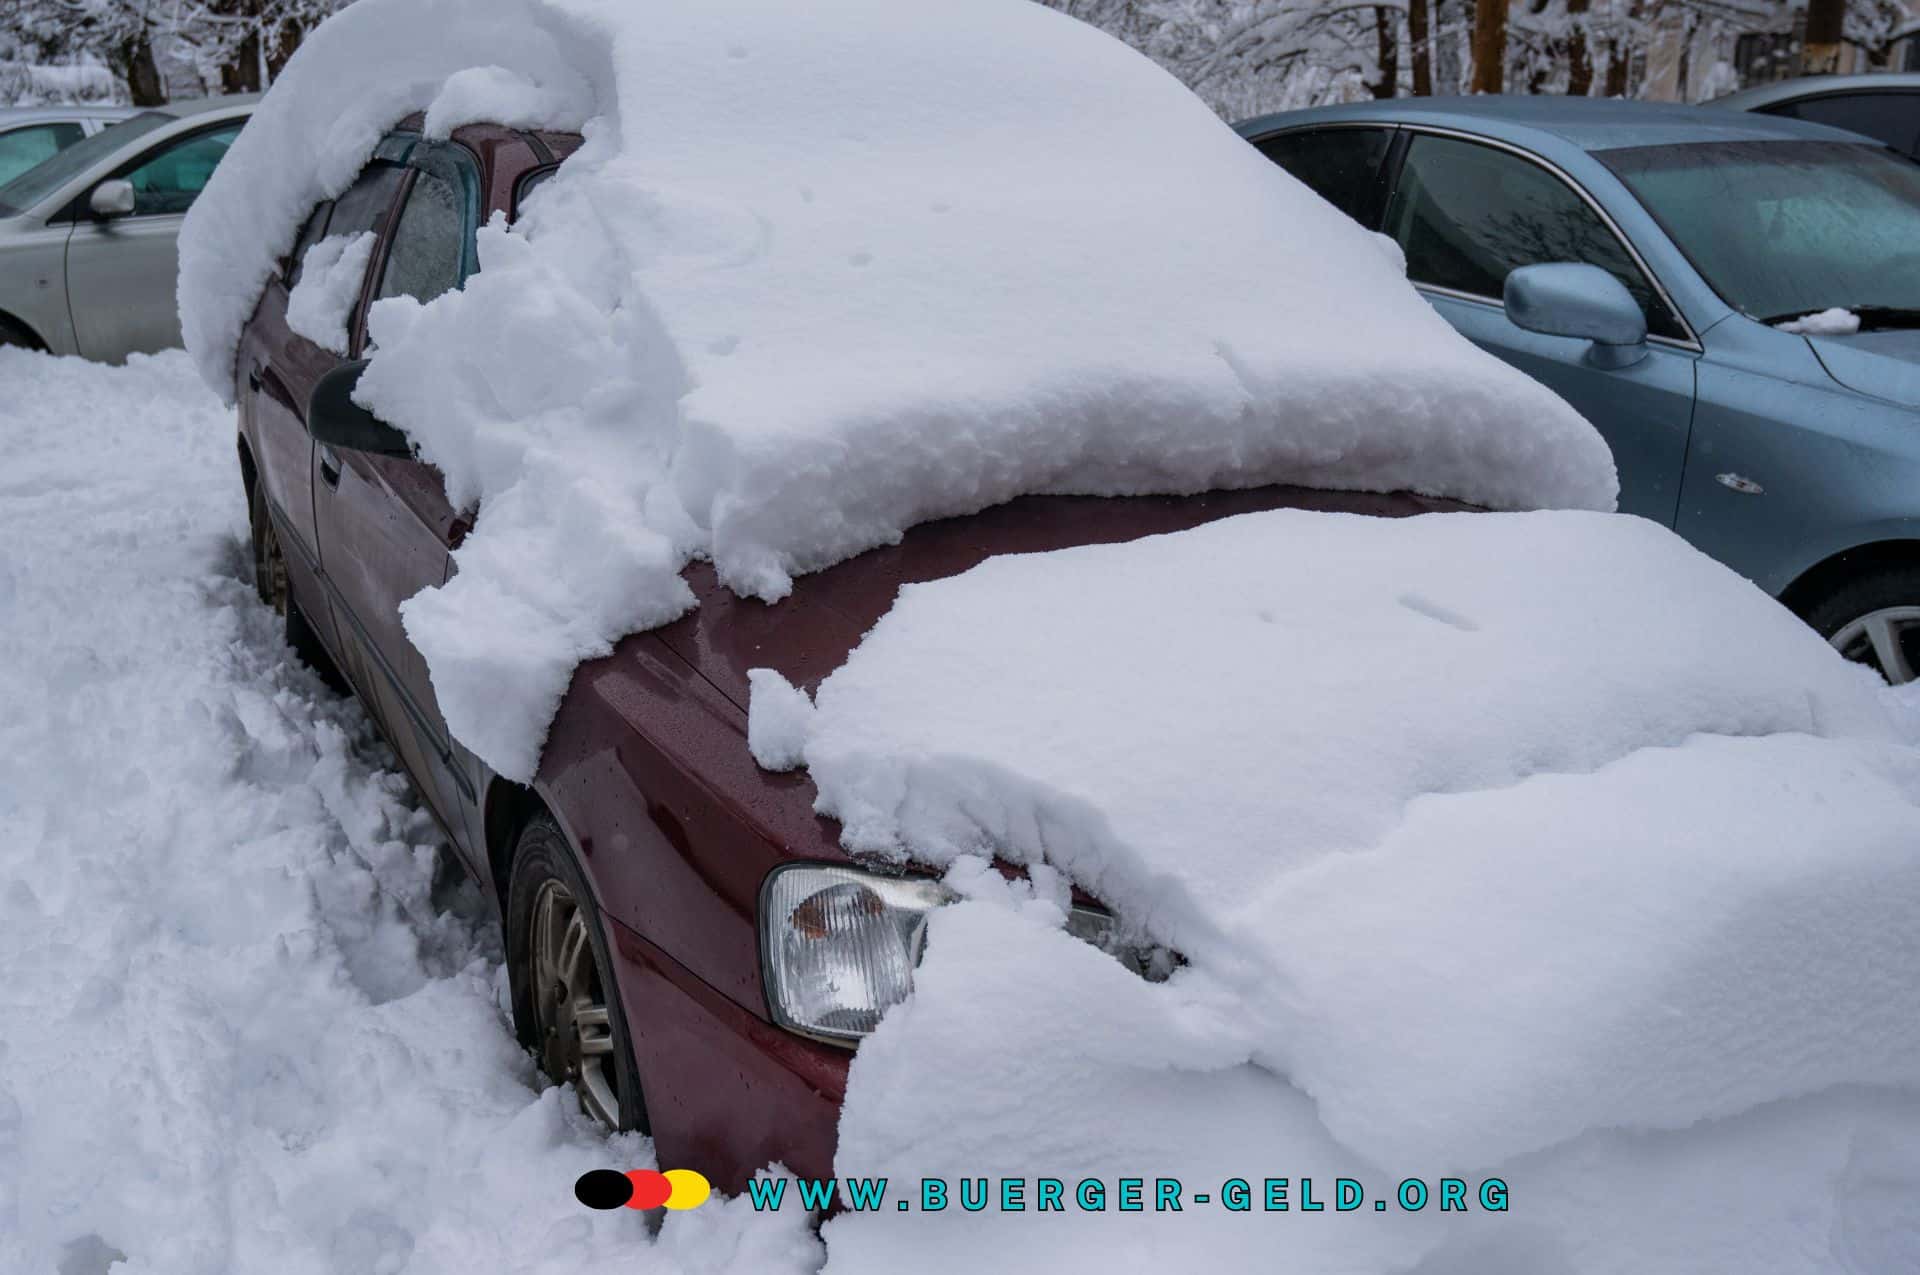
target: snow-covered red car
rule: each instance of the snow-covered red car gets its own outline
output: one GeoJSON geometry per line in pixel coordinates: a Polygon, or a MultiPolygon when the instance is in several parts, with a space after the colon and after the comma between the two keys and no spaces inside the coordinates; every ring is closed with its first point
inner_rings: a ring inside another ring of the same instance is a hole
{"type": "MultiPolygon", "coordinates": [[[[652,1130],[663,1164],[690,1164],[732,1191],[769,1162],[827,1177],[850,1048],[905,991],[928,885],[894,885],[906,965],[870,971],[874,981],[835,1003],[815,983],[856,970],[861,948],[848,945],[846,970],[788,954],[798,944],[840,942],[867,895],[833,824],[817,815],[810,783],[760,768],[748,750],[749,669],[767,667],[808,691],[840,664],[906,584],[955,575],[992,556],[1139,538],[1258,509],[1299,508],[1401,516],[1459,504],[1405,493],[1332,492],[1279,485],[1182,497],[1031,497],[911,529],[902,540],[803,579],[776,607],[734,597],[703,563],[686,574],[700,605],[676,622],[622,639],[610,654],[581,665],[554,717],[534,784],[502,779],[449,732],[423,658],[404,632],[401,603],[443,582],[472,521],[449,501],[440,472],[348,395],[364,364],[366,308],[381,297],[430,302],[474,271],[473,234],[493,214],[506,216],[580,144],[578,136],[473,124],[427,141],[416,116],[388,135],[355,183],[317,208],[244,329],[236,370],[241,452],[262,599],[287,613],[290,641],[313,662],[339,671],[379,723],[455,849],[502,910],[519,1034],[554,1079],[576,1084],[583,1107],[610,1127],[652,1130]],[[371,234],[345,284],[347,326],[329,350],[288,315],[315,243],[371,234]]],[[[1075,928],[1097,940],[1108,920],[1084,895],[1075,928]]]]}
{"type": "MultiPolygon", "coordinates": [[[[1909,940],[1920,774],[1879,704],[1880,687],[1754,588],[1646,521],[1617,516],[1612,454],[1565,401],[1460,337],[1408,284],[1402,255],[1256,153],[1175,80],[1120,44],[1030,0],[359,1],[316,30],[260,105],[182,230],[182,328],[204,381],[234,401],[260,580],[297,644],[356,688],[501,916],[519,1036],[606,1126],[650,1128],[657,1160],[736,1190],[750,1174],[1251,1175],[1411,1173],[1558,1164],[1537,1228],[1455,1232],[1444,1206],[1405,1226],[1186,1226],[1145,1234],[1102,1217],[975,1229],[971,1210],[869,1216],[828,1236],[846,1270],[1196,1267],[1330,1267],[1536,1266],[1577,1250],[1594,1270],[1656,1267],[1590,1242],[1593,1163],[1623,1192],[1662,1150],[1582,1140],[1717,1120],[1840,1086],[1905,1084],[1920,1053],[1920,947],[1909,940]]],[[[1798,1125],[1756,1130],[1772,1158],[1665,1159],[1663,1182],[1713,1180],[1743,1203],[1673,1209],[1797,1257],[1774,1195],[1798,1125]]]]}

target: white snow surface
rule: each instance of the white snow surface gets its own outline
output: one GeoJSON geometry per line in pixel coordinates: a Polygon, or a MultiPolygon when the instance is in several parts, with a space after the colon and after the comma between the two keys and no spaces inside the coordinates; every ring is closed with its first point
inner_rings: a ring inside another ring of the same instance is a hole
{"type": "Polygon", "coordinates": [[[1568,1271],[1911,1269],[1920,1255],[1920,1209],[1881,1210],[1884,1182],[1920,1187],[1920,936],[1920,759],[1891,696],[1758,590],[1646,520],[1578,513],[1430,515],[1399,521],[1277,510],[1127,544],[994,559],[952,579],[910,586],[803,714],[777,676],[754,678],[755,754],[802,758],[850,850],[960,868],[980,900],[937,914],[915,992],[857,1055],[841,1130],[841,1174],[1164,1173],[1213,1190],[1228,1176],[1357,1176],[1378,1196],[1405,1176],[1500,1174],[1523,1200],[1506,1219],[1404,1217],[1270,1230],[1218,1222],[1114,1230],[1111,1217],[1014,1227],[950,1218],[848,1219],[826,1228],[836,1270],[896,1270],[909,1251],[934,1254],[932,1269],[992,1269],[991,1255],[1097,1249],[1120,1269],[1209,1269],[1568,1271]],[[984,855],[1057,867],[1189,965],[1152,985],[1058,931],[1061,916],[977,870],[984,855]]]}
{"type": "Polygon", "coordinates": [[[349,324],[377,238],[371,231],[352,235],[329,236],[310,246],[304,257],[300,278],[288,296],[286,319],[289,330],[342,357],[349,351],[349,324]]]}
{"type": "MultiPolygon", "coordinates": [[[[1102,1214],[845,1214],[825,1226],[825,1254],[794,1211],[762,1216],[738,1198],[669,1217],[655,1239],[636,1215],[581,1210],[569,1188],[583,1169],[653,1165],[645,1138],[599,1138],[532,1071],[505,1024],[495,938],[471,894],[432,881],[433,833],[360,713],[294,664],[250,586],[231,424],[178,353],[109,367],[0,350],[9,454],[0,503],[0,971],[0,1270],[78,1275],[441,1275],[619,1269],[654,1275],[896,1272],[1290,1270],[1402,1275],[1829,1271],[1879,1275],[1920,1266],[1920,1103],[1909,1089],[1843,1084],[1670,1128],[1598,1128],[1494,1166],[1512,1187],[1508,1214],[1231,1214],[1191,1199],[1229,1177],[1314,1177],[1322,1201],[1339,1175],[1383,1199],[1402,1176],[1485,1175],[1465,1153],[1380,1165],[1334,1135],[1319,1103],[1272,1064],[1249,1061],[1272,1004],[1208,947],[1168,984],[1150,985],[1059,930],[1060,881],[1041,867],[1031,889],[960,857],[947,876],[971,901],[938,912],[914,993],[858,1052],[841,1133],[841,1172],[893,1175],[895,1194],[924,1175],[1021,1176],[1105,1177],[1110,1203],[1102,1214]],[[1183,1177],[1185,1213],[1117,1214],[1111,1192],[1120,1175],[1183,1177]]],[[[1612,767],[1552,769],[1510,786],[1415,799],[1379,849],[1321,855],[1268,928],[1301,927],[1302,1016],[1328,988],[1388,1000],[1334,976],[1373,968],[1406,988],[1373,1031],[1382,1053],[1434,1039],[1436,1014],[1415,997],[1522,996],[1525,967],[1591,995],[1574,951],[1617,975],[1631,962],[1600,943],[1609,931],[1643,941],[1645,973],[1668,972],[1673,1043],[1624,1000],[1617,1021],[1681,1070],[1646,1106],[1669,1106],[1710,1048],[1739,1093],[1769,1070],[1814,1079],[1834,1049],[1798,1033],[1823,1017],[1875,1066],[1910,1028],[1912,882],[1881,850],[1902,819],[1908,756],[1888,750],[1861,695],[1698,562],[1622,551],[1616,568],[1569,555],[1555,602],[1662,568],[1679,601],[1704,582],[1757,646],[1750,731],[1633,750],[1612,767]],[[1470,955],[1501,952],[1536,904],[1550,908],[1522,971],[1470,955]],[[1800,682],[1809,733],[1757,733],[1796,714],[1780,682],[1800,682]],[[1396,962],[1398,923],[1447,941],[1396,962]],[[1613,772],[1612,787],[1576,804],[1565,791],[1613,772]],[[1407,896],[1424,889],[1438,917],[1423,920],[1407,896]],[[1728,999],[1701,1005],[1715,976],[1728,999]]],[[[1542,642],[1504,671],[1537,697],[1571,693],[1531,666],[1557,663],[1635,694],[1614,642],[1650,649],[1707,641],[1685,607],[1561,647],[1542,642]]],[[[1082,679],[1089,712],[1164,712],[1137,673],[1168,661],[1126,650],[1082,679]]],[[[1403,591],[1495,635],[1512,612],[1414,560],[1403,591]]],[[[757,678],[756,709],[779,705],[760,747],[807,747],[813,713],[797,692],[757,678]]],[[[1486,1093],[1537,1101],[1518,1055],[1481,1076],[1486,1093]]],[[[1711,683],[1685,715],[1729,721],[1732,676],[1711,683]]],[[[1066,632],[1073,605],[1028,598],[1036,628],[1066,632]]],[[[1325,773],[1300,756],[1275,759],[1270,785],[1311,780],[1325,773]]],[[[1920,743],[1920,691],[1883,695],[1920,743]]],[[[1484,592],[1505,600],[1514,562],[1495,557],[1484,592]]],[[[943,713],[954,696],[945,678],[913,689],[943,713]]],[[[1644,695],[1672,688],[1672,663],[1654,659],[1644,695]]],[[[1412,702],[1418,670],[1377,665],[1412,702]]],[[[899,614],[927,621],[929,585],[908,595],[899,614]]],[[[1192,767],[1161,795],[1191,810],[1192,767]]],[[[987,775],[981,809],[1021,797],[987,775]]],[[[1490,664],[1462,653],[1449,667],[1483,679],[1490,664]]],[[[1054,802],[1064,845],[1082,811],[1054,802]]],[[[1468,644],[1469,631],[1435,626],[1427,641],[1468,644]]],[[[1565,1100],[1584,1103],[1584,1069],[1568,1073],[1565,1100]]],[[[856,662],[893,642],[889,619],[856,662]]],[[[1540,554],[1578,547],[1579,537],[1551,536],[1540,554]]],[[[969,616],[972,640],[1009,642],[969,616]]],[[[1333,557],[1325,578],[1351,576],[1352,558],[1333,557]]],[[[1370,614],[1394,623],[1398,591],[1370,614]]]]}
{"type": "Polygon", "coordinates": [[[583,120],[587,139],[514,225],[481,230],[478,277],[424,307],[404,297],[375,304],[362,400],[406,431],[478,517],[449,584],[414,598],[403,613],[454,733],[503,774],[531,776],[552,713],[577,662],[692,605],[679,570],[704,555],[731,589],[773,601],[801,574],[897,538],[905,527],[1033,492],[1185,492],[1285,481],[1339,489],[1411,489],[1493,506],[1611,508],[1618,488],[1606,445],[1561,399],[1465,342],[1421,300],[1377,241],[1246,145],[1176,81],[1115,40],[1028,0],[670,0],[362,0],[322,25],[287,67],[193,209],[181,237],[180,297],[187,342],[210,386],[231,394],[235,338],[313,201],[344,189],[386,128],[411,109],[426,109],[431,132],[479,118],[583,120]]]}
{"type": "Polygon", "coordinates": [[[1853,334],[1859,330],[1861,320],[1856,313],[1841,307],[1836,307],[1774,324],[1777,329],[1787,333],[1812,336],[1853,334]]]}
{"type": "Polygon", "coordinates": [[[572,1198],[572,1181],[586,1169],[653,1167],[647,1138],[602,1138],[578,1114],[571,1092],[543,1087],[505,1020],[497,934],[470,886],[433,888],[435,833],[361,713],[293,661],[251,585],[232,421],[178,352],[113,368],[6,348],[0,352],[8,462],[0,481],[0,979],[0,1272],[165,1275],[454,1275],[472,1271],[807,1272],[822,1254],[796,1210],[757,1215],[740,1199],[669,1217],[655,1241],[637,1213],[590,1213],[572,1198]]]}

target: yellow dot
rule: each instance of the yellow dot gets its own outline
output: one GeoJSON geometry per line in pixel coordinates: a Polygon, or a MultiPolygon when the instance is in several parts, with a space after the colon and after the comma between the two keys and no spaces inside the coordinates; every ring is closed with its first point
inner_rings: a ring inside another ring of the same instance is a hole
{"type": "Polygon", "coordinates": [[[695,1208],[705,1202],[712,1189],[707,1179],[697,1171],[686,1169],[670,1169],[663,1174],[671,1184],[672,1190],[664,1206],[670,1210],[685,1210],[695,1208]]]}

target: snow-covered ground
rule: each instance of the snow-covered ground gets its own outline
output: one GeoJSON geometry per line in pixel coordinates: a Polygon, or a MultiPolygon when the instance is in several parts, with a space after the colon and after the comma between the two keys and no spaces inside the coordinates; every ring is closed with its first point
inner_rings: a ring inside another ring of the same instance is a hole
{"type": "Polygon", "coordinates": [[[231,420],[178,352],[116,369],[0,348],[0,1009],[0,1272],[161,1275],[391,1275],[395,1272],[813,1270],[820,1252],[797,1214],[756,1216],[734,1201],[670,1217],[655,1242],[637,1213],[592,1214],[573,1199],[572,1181],[586,1169],[652,1167],[646,1139],[598,1137],[557,1089],[542,1091],[503,1014],[497,933],[457,874],[435,886],[435,833],[361,713],[289,659],[275,618],[252,594],[231,420]]]}
{"type": "MultiPolygon", "coordinates": [[[[483,1271],[800,1272],[1274,1270],[1520,1275],[1586,1271],[1897,1272],[1920,1266],[1920,1097],[1873,1082],[1911,1037],[1912,875],[1876,836],[1900,825],[1903,765],[1842,669],[1813,675],[1806,698],[1762,697],[1742,726],[1736,685],[1768,657],[1818,669],[1821,652],[1790,629],[1762,634],[1724,682],[1702,681],[1675,721],[1723,713],[1733,737],[1637,750],[1625,765],[1519,784],[1491,836],[1471,793],[1416,803],[1380,848],[1265,887],[1296,937],[1283,983],[1257,988],[1260,931],[1179,931],[1197,965],[1167,984],[1148,984],[1058,929],[1059,876],[1016,888],[962,860],[953,881],[970,899],[939,914],[915,991],[858,1055],[842,1137],[843,1174],[1025,1176],[1093,1177],[1181,1176],[1186,1212],[920,1213],[843,1214],[815,1238],[796,1209],[758,1215],[740,1198],[669,1216],[656,1237],[638,1214],[585,1211],[570,1194],[579,1172],[653,1165],[645,1138],[601,1138],[534,1075],[503,1014],[496,936],[470,886],[435,874],[434,834],[359,711],[293,663],[249,585],[230,421],[177,353],[115,369],[0,350],[0,819],[0,1271],[65,1275],[346,1275],[483,1271]],[[1353,1179],[1381,1200],[1400,1177],[1505,1178],[1508,1212],[1264,1213],[1262,1179],[1353,1179]],[[1554,967],[1572,916],[1598,916],[1642,945],[1629,953],[1588,946],[1583,970],[1554,967]],[[1639,845],[1631,837],[1683,812],[1718,812],[1704,866],[1686,869],[1684,836],[1639,845]],[[1524,851],[1572,837],[1598,847],[1557,893],[1524,851]],[[1194,1204],[1229,1175],[1252,1181],[1251,1213],[1194,1204]],[[1400,927],[1446,942],[1410,986],[1400,927]],[[1630,1035],[1610,1033],[1592,984],[1612,978],[1630,1035]],[[1824,828],[1840,872],[1813,872],[1804,836],[1824,828]],[[1449,1022],[1503,1002],[1529,1007],[1524,1021],[1449,1022]],[[1725,977],[1635,985],[1633,975],[1714,969],[1725,977]],[[1699,1093],[1717,1051],[1727,1061],[1725,1099],[1699,1093]],[[1547,953],[1533,972],[1506,959],[1517,936],[1547,953]],[[1405,1040],[1460,1049],[1422,1064],[1405,1040]],[[1554,1017],[1553,981],[1585,1000],[1554,1017]],[[1535,1031],[1504,1059],[1494,1034],[1535,1031]],[[1290,1021],[1282,1058],[1259,1035],[1290,1021]]],[[[757,742],[790,761],[847,739],[921,640],[980,641],[943,623],[939,608],[972,590],[1048,568],[1020,558],[914,597],[881,626],[819,711],[788,700],[757,742]]],[[[1448,606],[1471,581],[1429,582],[1400,605],[1439,644],[1495,617],[1500,580],[1465,614],[1448,606]]],[[[1030,825],[1099,856],[1153,816],[1114,790],[1115,821],[1103,832],[1058,803],[1030,825]]],[[[982,754],[982,694],[930,700],[904,731],[940,732],[982,754]]],[[[1108,625],[1131,592],[1086,569],[1077,624],[1108,625]]],[[[1770,606],[1701,563],[1706,607],[1770,606]]],[[[1631,693],[1630,662],[1594,662],[1601,701],[1631,693]]],[[[1024,701],[1030,714],[1102,673],[1063,668],[1063,688],[1024,701]]],[[[1161,541],[1173,577],[1193,574],[1178,554],[1201,537],[1161,541]]],[[[1544,536],[1509,550],[1517,558],[1568,547],[1544,536]]],[[[1173,908],[1153,923],[1183,927],[1205,910],[1173,908]]],[[[1116,891],[1140,886],[1132,864],[1114,862],[1116,891]]],[[[1075,729],[1114,730],[1112,713],[1089,712],[1075,729]]],[[[1165,898],[1206,899],[1171,875],[1165,898]]],[[[1075,777],[1027,758],[1037,781],[1075,777]]],[[[947,818],[936,785],[920,818],[947,818]]],[[[1236,623],[1270,625],[1255,598],[1236,623]]]]}

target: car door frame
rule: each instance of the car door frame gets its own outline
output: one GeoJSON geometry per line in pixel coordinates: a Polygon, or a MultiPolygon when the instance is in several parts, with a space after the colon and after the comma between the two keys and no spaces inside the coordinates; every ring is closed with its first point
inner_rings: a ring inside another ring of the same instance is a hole
{"type": "MultiPolygon", "coordinates": [[[[329,568],[328,505],[319,488],[325,482],[330,489],[351,470],[355,480],[384,492],[393,511],[416,522],[418,531],[436,540],[450,557],[472,526],[471,515],[451,507],[439,472],[423,460],[333,449],[315,440],[311,465],[320,571],[347,673],[402,752],[402,731],[410,732],[430,773],[415,776],[419,787],[457,845],[468,850],[473,844],[472,822],[478,807],[479,776],[473,756],[454,741],[437,706],[423,702],[395,662],[406,655],[385,650],[329,568]],[[393,720],[380,706],[393,702],[405,720],[393,720]],[[324,476],[330,468],[338,477],[330,482],[324,476]]],[[[407,169],[369,259],[349,325],[349,360],[367,356],[367,315],[377,295],[404,213],[420,172],[451,171],[466,198],[466,221],[462,247],[462,283],[478,269],[475,236],[486,210],[485,170],[480,157],[459,142],[424,139],[408,130],[390,132],[375,153],[407,169]],[[444,166],[436,161],[442,154],[451,158],[444,166]]],[[[452,573],[450,564],[433,586],[444,582],[452,573]]],[[[332,548],[336,561],[343,548],[332,548]]]]}

